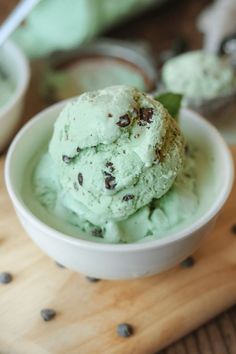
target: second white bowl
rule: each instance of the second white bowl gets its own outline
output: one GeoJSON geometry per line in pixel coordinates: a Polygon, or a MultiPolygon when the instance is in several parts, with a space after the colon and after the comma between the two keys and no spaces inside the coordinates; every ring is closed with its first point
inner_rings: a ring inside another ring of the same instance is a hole
{"type": "Polygon", "coordinates": [[[9,78],[14,85],[14,89],[8,101],[4,105],[0,107],[0,152],[4,150],[15,132],[18,126],[22,113],[25,95],[29,83],[30,71],[28,61],[25,56],[19,48],[11,41],[7,41],[4,45],[0,50],[0,66],[4,72],[9,78]]]}

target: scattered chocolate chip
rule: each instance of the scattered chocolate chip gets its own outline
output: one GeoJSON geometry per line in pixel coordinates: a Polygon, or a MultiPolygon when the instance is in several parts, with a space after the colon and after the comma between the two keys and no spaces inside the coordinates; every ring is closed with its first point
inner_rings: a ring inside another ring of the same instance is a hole
{"type": "Polygon", "coordinates": [[[56,315],[56,311],[54,309],[46,308],[47,309],[43,309],[40,311],[41,317],[42,317],[44,321],[49,321],[53,319],[56,315]]]}
{"type": "Polygon", "coordinates": [[[192,267],[195,263],[195,259],[191,256],[189,257],[188,257],[183,261],[180,263],[180,266],[183,268],[187,268],[192,267]]]}
{"type": "Polygon", "coordinates": [[[133,334],[133,328],[130,324],[126,323],[122,323],[117,326],[117,334],[122,337],[127,337],[125,338],[132,336],[133,334]]]}
{"type": "Polygon", "coordinates": [[[153,112],[153,108],[141,108],[140,111],[140,120],[143,122],[147,123],[151,123],[152,121],[153,112]]]}
{"type": "Polygon", "coordinates": [[[94,283],[98,282],[101,280],[99,279],[94,277],[86,276],[86,278],[89,282],[94,283]]]}
{"type": "Polygon", "coordinates": [[[231,232],[236,235],[236,224],[233,224],[231,228],[231,232]]]}
{"type": "Polygon", "coordinates": [[[75,181],[73,185],[75,190],[78,191],[79,190],[78,186],[76,182],[75,181]]]}
{"type": "Polygon", "coordinates": [[[92,232],[91,232],[93,236],[102,238],[103,236],[103,232],[101,228],[94,228],[96,229],[92,230],[92,232]]]}
{"type": "Polygon", "coordinates": [[[127,127],[130,123],[130,118],[128,114],[126,114],[124,115],[119,117],[119,121],[115,123],[117,124],[115,125],[118,125],[120,127],[127,127]]]}
{"type": "Polygon", "coordinates": [[[10,273],[6,272],[2,272],[1,274],[0,272],[0,283],[2,284],[6,284],[10,283],[13,279],[13,277],[10,273]]]}
{"type": "Polygon", "coordinates": [[[68,156],[64,155],[62,157],[63,162],[65,162],[67,164],[71,162],[72,158],[68,156]]]}
{"type": "Polygon", "coordinates": [[[81,148],[77,147],[76,151],[79,153],[81,152],[81,148]]]}
{"type": "Polygon", "coordinates": [[[80,172],[78,175],[78,181],[81,186],[83,185],[83,176],[80,172]]]}
{"type": "Polygon", "coordinates": [[[108,113],[108,117],[112,117],[114,116],[110,113],[108,113]]]}
{"type": "Polygon", "coordinates": [[[130,200],[134,199],[134,195],[132,194],[127,194],[123,196],[122,201],[126,201],[126,202],[130,200]]]}
{"type": "Polygon", "coordinates": [[[105,188],[110,190],[115,188],[116,184],[115,181],[115,177],[110,175],[111,176],[107,176],[105,179],[105,188]]]}
{"type": "Polygon", "coordinates": [[[58,267],[63,268],[64,268],[66,267],[62,264],[56,261],[55,262],[55,263],[58,267]]]}

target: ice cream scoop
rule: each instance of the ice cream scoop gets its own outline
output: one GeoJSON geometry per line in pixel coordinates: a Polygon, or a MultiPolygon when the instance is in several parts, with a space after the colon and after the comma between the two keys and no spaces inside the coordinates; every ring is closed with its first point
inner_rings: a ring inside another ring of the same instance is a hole
{"type": "Polygon", "coordinates": [[[151,202],[153,198],[160,198],[167,192],[182,169],[184,156],[184,139],[176,122],[162,105],[151,97],[133,88],[124,86],[114,86],[101,90],[85,93],[66,105],[57,119],[49,148],[49,152],[64,196],[64,202],[74,213],[79,215],[95,225],[102,225],[106,222],[125,219],[147,204],[151,202]]]}
{"type": "Polygon", "coordinates": [[[234,90],[236,90],[236,76],[233,69],[227,61],[213,54],[200,51],[193,51],[180,55],[169,60],[164,65],[162,71],[162,80],[164,85],[167,90],[184,94],[187,99],[198,101],[212,99],[218,96],[221,96],[229,94],[234,90]]]}

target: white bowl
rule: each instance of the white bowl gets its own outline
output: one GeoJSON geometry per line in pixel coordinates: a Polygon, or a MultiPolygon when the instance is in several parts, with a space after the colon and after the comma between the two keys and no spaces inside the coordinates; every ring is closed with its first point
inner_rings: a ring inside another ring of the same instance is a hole
{"type": "Polygon", "coordinates": [[[13,83],[15,87],[13,92],[11,96],[8,101],[4,105],[0,107],[0,151],[3,151],[16,131],[17,127],[18,127],[22,112],[25,94],[29,83],[30,71],[28,61],[20,49],[11,41],[7,41],[4,45],[0,50],[0,66],[9,77],[13,83]]]}
{"type": "Polygon", "coordinates": [[[5,171],[5,178],[8,191],[14,205],[17,214],[23,226],[35,243],[51,257],[69,268],[96,278],[113,279],[125,279],[145,276],[161,272],[177,264],[196,250],[202,239],[212,227],[218,213],[223,206],[232,188],[234,172],[231,154],[222,137],[212,125],[192,111],[185,109],[181,111],[180,120],[182,129],[191,141],[201,146],[202,151],[207,151],[212,158],[210,170],[202,174],[206,179],[199,191],[201,206],[191,222],[180,230],[173,232],[162,239],[140,243],[128,244],[104,244],[78,239],[62,233],[47,225],[31,212],[25,203],[22,193],[22,186],[28,163],[38,150],[47,137],[51,136],[54,122],[65,103],[61,102],[41,112],[27,124],[23,128],[14,139],[7,156],[5,171]]]}

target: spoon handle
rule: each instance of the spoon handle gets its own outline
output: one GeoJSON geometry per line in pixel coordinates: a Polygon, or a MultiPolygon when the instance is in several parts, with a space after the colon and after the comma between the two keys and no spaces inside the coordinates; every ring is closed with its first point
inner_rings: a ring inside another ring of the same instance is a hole
{"type": "Polygon", "coordinates": [[[27,16],[33,8],[40,0],[22,0],[15,8],[4,22],[0,27],[0,48],[6,40],[14,31],[27,16]]]}

